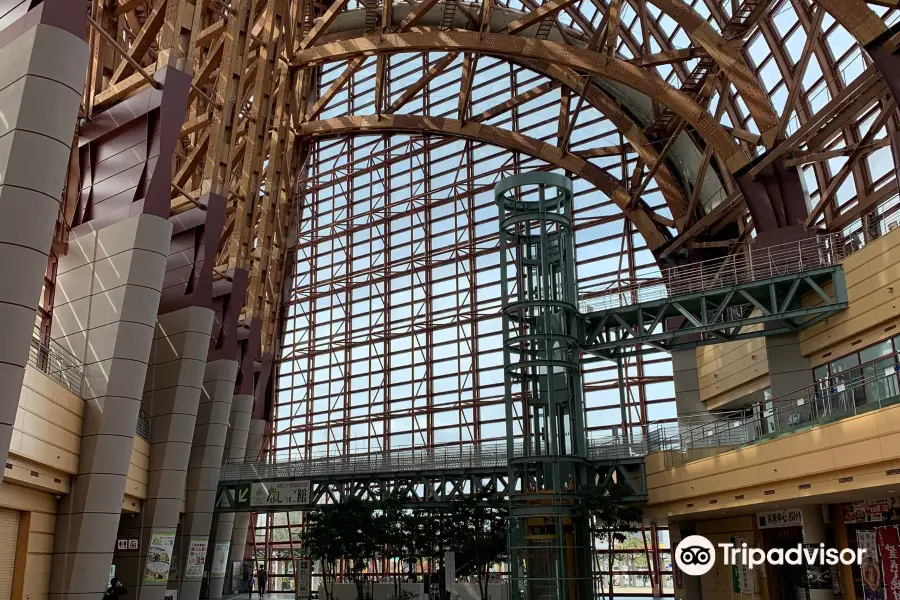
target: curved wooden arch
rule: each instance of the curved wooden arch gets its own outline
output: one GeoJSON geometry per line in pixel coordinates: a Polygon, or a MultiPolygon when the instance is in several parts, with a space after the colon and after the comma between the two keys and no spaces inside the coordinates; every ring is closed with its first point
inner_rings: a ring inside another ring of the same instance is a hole
{"type": "Polygon", "coordinates": [[[864,51],[867,44],[886,31],[887,27],[882,19],[876,15],[869,5],[863,0],[813,0],[815,4],[819,4],[860,43],[864,51]]]}
{"type": "MultiPolygon", "coordinates": [[[[585,91],[585,101],[611,121],[646,165],[654,165],[659,157],[656,148],[652,145],[642,129],[621,106],[595,85],[589,85],[585,91]]],[[[654,180],[673,216],[677,220],[687,212],[687,202],[682,187],[676,179],[667,165],[663,164],[657,171],[654,180]]],[[[577,89],[582,80],[574,70],[568,68],[536,61],[520,61],[523,65],[550,78],[560,82],[571,89],[577,89]]]]}
{"type": "Polygon", "coordinates": [[[494,126],[443,118],[405,115],[352,115],[303,123],[299,127],[296,134],[317,137],[374,134],[389,132],[410,132],[440,135],[475,140],[532,156],[571,172],[586,180],[605,193],[623,212],[642,235],[650,250],[654,252],[670,241],[669,236],[661,231],[643,204],[629,210],[629,195],[614,178],[599,167],[571,153],[562,151],[555,146],[516,132],[511,132],[494,126]]]}
{"type": "Polygon", "coordinates": [[[583,49],[543,40],[498,34],[483,34],[457,30],[453,31],[431,32],[419,31],[358,37],[354,39],[328,43],[297,52],[291,61],[294,66],[306,66],[382,53],[421,52],[438,51],[442,52],[463,51],[510,58],[521,61],[536,61],[561,66],[614,80],[652,97],[689,123],[715,150],[732,174],[750,162],[737,143],[711,115],[690,98],[668,84],[651,72],[616,58],[583,49]]]}
{"type": "Polygon", "coordinates": [[[767,147],[771,147],[778,132],[779,118],[772,104],[771,99],[746,61],[739,47],[727,41],[708,21],[682,0],[649,0],[684,29],[688,36],[708,53],[734,86],[745,103],[760,132],[762,143],[767,147]]]}

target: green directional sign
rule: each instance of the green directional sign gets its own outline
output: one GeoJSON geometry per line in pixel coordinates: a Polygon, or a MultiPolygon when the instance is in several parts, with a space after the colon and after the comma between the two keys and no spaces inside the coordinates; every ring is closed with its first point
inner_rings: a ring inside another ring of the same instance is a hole
{"type": "Polygon", "coordinates": [[[250,506],[251,490],[251,484],[239,484],[234,487],[234,504],[235,508],[246,507],[250,506]]]}

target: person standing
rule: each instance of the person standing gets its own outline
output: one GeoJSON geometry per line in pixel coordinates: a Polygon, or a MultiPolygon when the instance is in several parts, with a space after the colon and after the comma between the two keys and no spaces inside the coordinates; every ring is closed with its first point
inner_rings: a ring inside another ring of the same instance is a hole
{"type": "Polygon", "coordinates": [[[255,581],[254,576],[252,569],[248,575],[247,583],[249,595],[248,597],[252,599],[255,581]]]}
{"type": "Polygon", "coordinates": [[[121,596],[127,594],[127,590],[117,578],[113,577],[110,581],[109,586],[104,596],[104,600],[117,600],[121,596]]]}
{"type": "Polygon", "coordinates": [[[261,599],[266,591],[267,587],[267,583],[268,575],[264,567],[259,569],[257,576],[259,588],[259,595],[261,599]]]}

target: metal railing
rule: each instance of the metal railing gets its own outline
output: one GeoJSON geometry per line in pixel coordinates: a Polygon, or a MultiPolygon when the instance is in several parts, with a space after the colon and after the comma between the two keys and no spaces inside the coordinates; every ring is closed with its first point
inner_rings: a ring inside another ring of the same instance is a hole
{"type": "Polygon", "coordinates": [[[83,377],[83,364],[76,357],[65,350],[56,342],[43,334],[35,327],[30,344],[28,361],[30,365],[65,387],[75,394],[80,396],[83,377]]]}
{"type": "MultiPolygon", "coordinates": [[[[226,462],[220,473],[220,481],[236,481],[286,479],[342,475],[368,475],[465,469],[474,470],[507,467],[509,460],[506,442],[492,442],[475,445],[404,449],[333,456],[313,456],[302,459],[247,461],[226,462]]],[[[588,439],[588,458],[594,460],[617,460],[646,456],[648,446],[645,439],[622,440],[616,436],[588,439]]],[[[524,457],[522,443],[516,443],[513,458],[524,457]]]]}
{"type": "Polygon", "coordinates": [[[675,455],[674,464],[681,464],[766,439],[802,428],[831,422],[874,410],[900,402],[900,366],[896,363],[872,375],[843,381],[840,377],[824,379],[781,398],[741,410],[692,416],[690,420],[679,419],[679,423],[655,427],[649,435],[649,451],[668,451],[675,455]]]}
{"type": "Polygon", "coordinates": [[[728,256],[663,270],[660,277],[643,279],[623,279],[582,290],[580,305],[582,313],[622,307],[644,302],[706,291],[727,286],[737,285],[805,272],[828,266],[839,264],[845,256],[845,245],[840,234],[829,234],[761,249],[752,249],[748,244],[745,250],[728,256]]]}

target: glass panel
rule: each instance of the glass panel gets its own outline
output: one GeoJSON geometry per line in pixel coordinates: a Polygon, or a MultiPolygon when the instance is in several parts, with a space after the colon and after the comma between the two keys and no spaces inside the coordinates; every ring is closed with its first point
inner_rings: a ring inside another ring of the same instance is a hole
{"type": "Polygon", "coordinates": [[[876,359],[887,355],[892,354],[892,347],[890,339],[884,341],[859,351],[859,359],[860,363],[865,364],[871,362],[876,359]]]}
{"type": "Polygon", "coordinates": [[[865,392],[861,389],[857,391],[852,388],[852,382],[863,377],[859,365],[859,359],[857,354],[853,354],[834,361],[830,364],[831,378],[829,382],[830,405],[826,407],[826,413],[832,410],[841,411],[848,410],[865,403],[865,392]]]}
{"type": "Polygon", "coordinates": [[[863,375],[867,381],[865,388],[868,403],[880,403],[888,399],[898,395],[898,383],[895,371],[896,361],[894,355],[868,364],[863,367],[863,375]]]}

